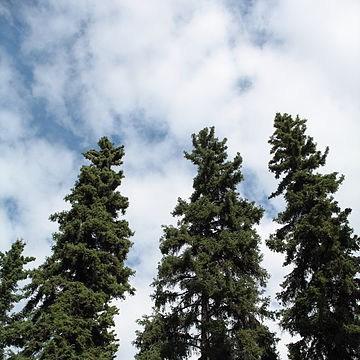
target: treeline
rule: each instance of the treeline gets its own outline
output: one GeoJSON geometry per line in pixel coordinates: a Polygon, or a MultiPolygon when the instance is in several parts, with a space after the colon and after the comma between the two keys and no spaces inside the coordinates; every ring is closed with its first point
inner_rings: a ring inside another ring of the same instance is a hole
{"type": "MultiPolygon", "coordinates": [[[[197,355],[200,360],[275,360],[279,358],[276,348],[277,338],[265,324],[268,319],[278,319],[280,326],[296,337],[287,347],[290,360],[355,360],[360,358],[360,301],[359,256],[360,242],[347,221],[351,209],[341,209],[333,197],[344,178],[336,173],[321,173],[318,169],[325,164],[328,148],[322,153],[306,131],[306,120],[277,113],[274,123],[275,130],[269,141],[272,155],[268,168],[280,182],[270,197],[284,196],[286,208],[274,219],[280,227],[265,241],[270,249],[285,255],[284,265],[290,265],[278,297],[282,309],[275,313],[269,310],[269,299],[263,295],[269,273],[261,267],[260,238],[255,228],[265,212],[260,206],[241,197],[237,190],[243,178],[241,170],[242,158],[238,152],[232,160],[228,160],[226,139],[220,140],[215,136],[214,128],[206,128],[192,136],[193,149],[184,155],[197,169],[190,199],[179,199],[172,215],[177,218],[177,226],[164,226],[160,244],[162,256],[154,283],[152,312],[138,321],[142,328],[136,333],[137,360],[178,360],[197,355]]],[[[59,230],[53,236],[52,252],[42,265],[32,270],[27,270],[33,258],[23,256],[24,242],[20,240],[14,242],[8,251],[0,254],[0,359],[83,360],[107,360],[115,358],[119,346],[114,329],[114,317],[118,312],[113,301],[135,293],[128,279],[135,273],[125,264],[133,233],[124,217],[129,201],[118,190],[123,178],[121,167],[124,151],[123,146],[117,147],[105,137],[98,142],[99,148],[83,153],[90,164],[82,167],[75,185],[65,200],[70,203],[70,210],[53,214],[50,219],[59,223],[59,230]]]]}

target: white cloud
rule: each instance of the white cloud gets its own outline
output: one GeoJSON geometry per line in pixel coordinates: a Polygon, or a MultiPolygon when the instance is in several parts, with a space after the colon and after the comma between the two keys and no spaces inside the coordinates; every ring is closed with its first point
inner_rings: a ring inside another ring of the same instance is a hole
{"type": "MultiPolygon", "coordinates": [[[[159,240],[162,234],[161,225],[175,224],[175,219],[170,215],[176,204],[178,196],[188,197],[191,191],[192,177],[187,168],[177,162],[168,161],[166,173],[156,170],[152,171],[148,169],[143,175],[134,174],[130,167],[123,185],[123,194],[129,197],[130,204],[127,214],[131,228],[136,231],[133,240],[134,244],[129,257],[130,264],[136,264],[136,275],[131,284],[136,288],[136,294],[122,302],[118,302],[121,315],[116,318],[116,324],[121,344],[118,359],[133,359],[135,350],[131,343],[135,338],[135,330],[139,328],[135,321],[144,315],[150,313],[152,304],[150,297],[152,290],[150,284],[156,275],[156,268],[160,258],[160,252],[158,248],[159,240]]],[[[124,164],[131,162],[131,158],[127,156],[124,164]]]]}
{"type": "Polygon", "coordinates": [[[50,143],[38,137],[32,125],[32,118],[26,104],[27,93],[20,78],[8,58],[7,54],[2,51],[0,66],[0,96],[1,100],[0,117],[0,201],[1,205],[0,222],[0,250],[4,250],[17,238],[23,238],[28,244],[26,252],[37,257],[37,264],[48,254],[50,244],[46,241],[50,238],[51,232],[56,231],[56,226],[48,221],[49,214],[64,208],[62,199],[74,180],[74,167],[75,157],[71,152],[62,146],[55,143],[50,143]],[[10,201],[12,208],[7,207],[10,201]]]}
{"type": "Polygon", "coordinates": [[[23,237],[28,244],[28,251],[34,254],[41,260],[47,254],[49,245],[45,242],[57,227],[49,222],[48,218],[51,213],[64,208],[63,198],[74,179],[74,157],[67,150],[40,140],[27,140],[22,143],[12,146],[0,146],[1,154],[0,167],[6,176],[1,177],[0,188],[0,198],[13,200],[18,210],[19,219],[13,220],[14,224],[13,232],[1,237],[11,242],[18,237],[23,237]]]}

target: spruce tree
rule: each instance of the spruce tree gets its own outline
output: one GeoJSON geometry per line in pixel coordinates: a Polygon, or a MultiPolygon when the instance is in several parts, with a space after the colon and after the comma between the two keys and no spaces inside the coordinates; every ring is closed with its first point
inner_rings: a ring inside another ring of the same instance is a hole
{"type": "Polygon", "coordinates": [[[360,247],[359,238],[354,235],[348,220],[351,209],[341,209],[333,197],[344,178],[336,173],[319,173],[318,169],[325,164],[328,148],[323,152],[319,151],[312,137],[306,135],[306,121],[298,117],[294,119],[288,114],[277,114],[274,121],[275,130],[270,139],[272,159],[269,164],[270,171],[274,173],[276,178],[281,179],[277,189],[270,197],[274,197],[282,194],[286,202],[285,210],[279,214],[276,220],[281,226],[270,238],[267,242],[270,248],[285,255],[284,265],[291,265],[290,271],[282,285],[282,291],[277,295],[283,306],[281,313],[281,325],[293,335],[297,335],[301,338],[289,345],[289,357],[293,360],[354,360],[360,358],[360,314],[359,309],[360,291],[358,274],[360,269],[359,257],[355,256],[360,247]]]}
{"type": "Polygon", "coordinates": [[[21,345],[26,326],[26,324],[19,311],[14,311],[16,305],[20,306],[20,302],[26,297],[26,293],[19,283],[27,279],[31,272],[24,267],[35,258],[27,257],[23,255],[25,244],[22,240],[18,240],[13,243],[8,251],[4,253],[0,253],[0,360],[12,358],[16,355],[11,351],[10,347],[17,347],[21,345]]]}
{"type": "Polygon", "coordinates": [[[143,331],[138,331],[135,344],[139,350],[136,360],[187,359],[193,354],[199,354],[201,360],[229,359],[256,360],[268,360],[277,359],[275,348],[275,338],[262,321],[269,316],[267,299],[262,297],[262,289],[265,285],[268,273],[260,266],[261,256],[259,250],[260,239],[254,227],[261,219],[263,210],[238,195],[237,188],[243,177],[240,169],[242,161],[240,153],[231,161],[227,161],[227,152],[226,139],[221,141],[216,138],[213,127],[201,130],[198,135],[193,135],[193,150],[189,153],[185,152],[185,158],[191,161],[198,169],[193,184],[194,191],[188,202],[180,198],[172,215],[178,218],[177,226],[164,226],[164,233],[160,241],[162,257],[154,284],[154,313],[149,317],[145,317],[138,322],[143,326],[143,331]]]}
{"type": "Polygon", "coordinates": [[[114,359],[118,346],[114,331],[114,316],[119,312],[111,302],[115,299],[123,299],[126,293],[132,294],[134,290],[129,283],[129,278],[134,272],[124,264],[131,244],[129,238],[132,234],[127,221],[118,217],[119,213],[124,216],[129,200],[117,191],[123,177],[122,171],[112,167],[121,165],[124,154],[124,147],[116,147],[105,136],[98,141],[99,150],[91,150],[84,153],[84,157],[91,163],[82,167],[77,181],[71,192],[65,199],[71,204],[71,209],[51,215],[50,220],[59,222],[59,231],[53,235],[52,253],[34,274],[30,289],[33,294],[26,307],[32,327],[22,353],[25,358],[51,360],[96,360],[114,359]]]}

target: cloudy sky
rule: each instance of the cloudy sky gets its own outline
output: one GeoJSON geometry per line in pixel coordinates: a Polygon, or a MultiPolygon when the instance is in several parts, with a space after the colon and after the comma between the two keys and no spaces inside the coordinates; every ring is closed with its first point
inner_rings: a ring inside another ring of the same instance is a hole
{"type": "MultiPolygon", "coordinates": [[[[80,166],[85,163],[80,153],[95,145],[99,137],[105,135],[126,146],[125,178],[121,191],[131,202],[126,216],[135,232],[134,245],[129,255],[129,264],[137,270],[132,282],[137,289],[137,295],[119,304],[121,312],[116,324],[121,343],[118,359],[133,360],[134,350],[131,344],[136,326],[134,320],[150,310],[149,289],[159,259],[158,244],[162,224],[172,223],[171,212],[178,196],[187,197],[191,192],[193,169],[183,157],[182,150],[190,148],[190,134],[206,126],[215,125],[218,136],[228,138],[230,155],[238,151],[243,155],[245,180],[239,189],[242,195],[261,204],[267,210],[258,232],[265,238],[275,228],[271,218],[283,207],[280,200],[269,202],[266,197],[277,186],[273,176],[266,171],[269,154],[268,139],[272,132],[272,122],[276,112],[286,112],[307,118],[309,131],[320,147],[331,146],[326,169],[346,174],[345,182],[337,196],[342,206],[354,208],[350,219],[356,231],[360,231],[360,140],[360,66],[360,2],[356,0],[196,0],[80,0],[42,1],[1,0],[0,9],[0,250],[4,250],[19,236],[27,241],[27,252],[37,257],[40,264],[50,251],[52,232],[56,231],[56,225],[48,221],[49,214],[67,207],[63,200],[76,179],[80,166]]],[[[268,289],[273,307],[277,307],[274,297],[284,272],[280,257],[271,253],[263,246],[264,264],[271,273],[268,289]]],[[[290,337],[279,331],[281,359],[286,359],[285,343],[290,337]]]]}

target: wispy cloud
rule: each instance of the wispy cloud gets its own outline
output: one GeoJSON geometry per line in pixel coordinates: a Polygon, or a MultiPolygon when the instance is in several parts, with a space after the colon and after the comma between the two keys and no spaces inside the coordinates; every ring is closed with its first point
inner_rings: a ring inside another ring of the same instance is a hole
{"type": "Polygon", "coordinates": [[[1,224],[0,229],[1,249],[7,248],[10,242],[14,241],[17,237],[23,237],[28,244],[27,251],[37,255],[38,261],[42,260],[49,250],[49,234],[57,228],[47,220],[50,213],[63,208],[62,198],[74,179],[74,166],[75,158],[71,152],[61,145],[54,143],[50,143],[38,136],[28,104],[30,94],[26,90],[23,84],[22,78],[17,72],[8,56],[3,51],[0,55],[0,171],[0,199],[1,203],[0,214],[1,224]]]}

